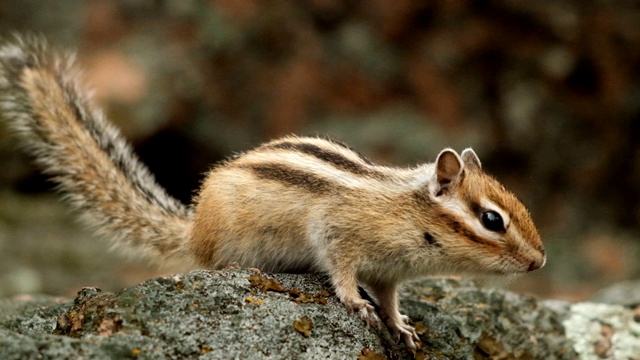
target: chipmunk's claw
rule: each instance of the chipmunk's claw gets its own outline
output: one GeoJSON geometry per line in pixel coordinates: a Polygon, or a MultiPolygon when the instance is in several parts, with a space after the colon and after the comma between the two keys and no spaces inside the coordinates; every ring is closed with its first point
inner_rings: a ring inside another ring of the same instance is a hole
{"type": "Polygon", "coordinates": [[[370,326],[380,326],[381,322],[380,319],[376,313],[374,308],[368,301],[361,299],[358,300],[344,301],[344,304],[347,310],[350,314],[357,313],[358,316],[370,326]]]}

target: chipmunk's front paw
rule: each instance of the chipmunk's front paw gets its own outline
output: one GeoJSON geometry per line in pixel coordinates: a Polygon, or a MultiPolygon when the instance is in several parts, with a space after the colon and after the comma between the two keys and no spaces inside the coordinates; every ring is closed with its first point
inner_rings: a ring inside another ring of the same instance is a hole
{"type": "Polygon", "coordinates": [[[347,300],[343,301],[344,304],[347,310],[350,314],[357,313],[358,316],[370,326],[379,326],[381,323],[380,319],[376,313],[374,308],[368,301],[361,299],[356,300],[347,300]]]}

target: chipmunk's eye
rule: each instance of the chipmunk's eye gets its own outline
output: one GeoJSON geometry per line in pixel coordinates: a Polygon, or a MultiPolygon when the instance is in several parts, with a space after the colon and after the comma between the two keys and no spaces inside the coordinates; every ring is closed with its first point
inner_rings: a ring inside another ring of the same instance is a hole
{"type": "Polygon", "coordinates": [[[500,232],[505,232],[504,223],[502,217],[498,213],[494,211],[487,211],[482,213],[482,222],[485,228],[491,231],[500,232]]]}

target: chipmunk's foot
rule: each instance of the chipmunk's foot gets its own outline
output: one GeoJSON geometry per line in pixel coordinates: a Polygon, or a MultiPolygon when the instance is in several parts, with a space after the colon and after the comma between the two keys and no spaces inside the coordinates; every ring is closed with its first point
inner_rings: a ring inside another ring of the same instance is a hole
{"type": "Polygon", "coordinates": [[[381,323],[380,319],[376,313],[374,308],[367,300],[361,299],[355,300],[347,300],[343,301],[343,303],[350,314],[356,313],[361,319],[371,326],[379,326],[381,323]]]}

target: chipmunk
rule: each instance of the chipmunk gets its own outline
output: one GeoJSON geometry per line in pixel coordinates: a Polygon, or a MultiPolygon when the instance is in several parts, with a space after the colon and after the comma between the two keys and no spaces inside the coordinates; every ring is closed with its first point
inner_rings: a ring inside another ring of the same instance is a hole
{"type": "Polygon", "coordinates": [[[438,154],[435,162],[408,168],[380,166],[341,143],[321,138],[291,136],[269,142],[216,166],[208,173],[192,206],[187,207],[168,195],[157,183],[114,126],[108,123],[102,111],[94,105],[71,56],[52,53],[42,38],[17,38],[0,46],[0,105],[2,116],[17,132],[38,163],[56,182],[70,204],[79,211],[82,219],[97,231],[160,263],[175,260],[217,270],[235,262],[245,267],[256,267],[268,272],[323,272],[329,275],[337,296],[351,313],[355,312],[370,325],[381,324],[381,317],[390,329],[413,350],[419,339],[414,329],[399,311],[397,286],[405,280],[440,273],[482,273],[506,275],[533,271],[544,266],[546,259],[541,239],[525,206],[496,180],[485,173],[475,152],[468,148],[460,154],[448,147],[438,154]],[[371,303],[358,294],[358,284],[365,284],[379,303],[380,318],[371,303]]]}

